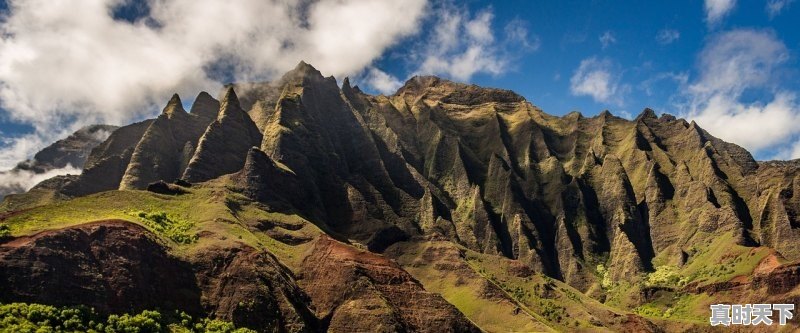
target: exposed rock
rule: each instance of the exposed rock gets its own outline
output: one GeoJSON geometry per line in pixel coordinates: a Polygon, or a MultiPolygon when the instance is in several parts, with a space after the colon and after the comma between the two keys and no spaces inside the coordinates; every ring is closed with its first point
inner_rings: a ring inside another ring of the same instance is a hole
{"type": "Polygon", "coordinates": [[[238,99],[232,87],[228,87],[222,101],[217,119],[210,124],[200,138],[195,152],[181,178],[191,182],[206,181],[225,174],[233,173],[242,169],[246,158],[247,152],[251,147],[260,145],[263,136],[245,111],[240,107],[238,99]]]}
{"type": "Polygon", "coordinates": [[[177,186],[169,184],[163,181],[160,181],[149,184],[146,189],[147,191],[160,194],[173,195],[177,195],[186,193],[184,190],[177,186]]]}
{"type": "Polygon", "coordinates": [[[311,255],[304,260],[302,267],[303,274],[298,283],[308,292],[318,317],[325,318],[328,323],[327,330],[333,332],[359,332],[366,331],[395,332],[402,331],[425,332],[476,332],[480,331],[453,306],[437,295],[425,291],[417,281],[395,263],[379,255],[356,250],[322,235],[317,242],[311,255]]]}
{"type": "Polygon", "coordinates": [[[33,236],[13,239],[0,245],[0,302],[33,302],[57,305],[84,305],[93,307],[104,313],[116,313],[158,308],[167,309],[178,309],[192,313],[200,313],[200,291],[195,282],[191,266],[169,255],[164,247],[151,237],[145,228],[122,221],[108,221],[41,233],[33,236]]]}
{"type": "Polygon", "coordinates": [[[179,97],[176,93],[165,107],[162,113],[147,129],[134,150],[120,185],[120,189],[142,189],[150,183],[161,180],[169,182],[179,178],[187,167],[186,155],[191,155],[192,152],[187,153],[198,141],[212,119],[207,116],[207,108],[214,105],[213,100],[209,100],[201,94],[195,104],[201,103],[192,114],[187,113],[183,108],[179,97]]]}

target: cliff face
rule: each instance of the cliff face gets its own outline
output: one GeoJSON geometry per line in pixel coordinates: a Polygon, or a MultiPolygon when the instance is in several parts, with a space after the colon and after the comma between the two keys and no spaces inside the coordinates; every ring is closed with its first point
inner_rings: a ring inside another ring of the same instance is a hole
{"type": "Polygon", "coordinates": [[[513,92],[454,83],[434,77],[414,77],[393,96],[373,96],[365,94],[345,80],[342,88],[305,62],[276,82],[230,86],[220,106],[209,95],[201,93],[191,114],[184,112],[175,96],[158,119],[121,128],[91,154],[83,178],[65,187],[66,194],[83,194],[111,189],[140,189],[157,180],[204,181],[243,169],[251,147],[258,147],[275,174],[279,162],[293,178],[277,188],[250,189],[245,192],[262,201],[266,195],[280,197],[315,223],[379,251],[400,240],[422,235],[439,234],[470,249],[519,260],[584,290],[596,281],[595,266],[607,265],[613,280],[654,269],[654,260],[679,266],[692,258],[692,249],[723,233],[732,233],[737,244],[772,246],[788,259],[800,259],[800,252],[790,245],[800,223],[797,212],[798,164],[791,162],[759,163],[742,147],[719,140],[695,124],[646,109],[632,122],[604,112],[589,119],[575,112],[562,117],[549,116],[513,92]],[[211,109],[219,108],[215,119],[211,109]]]}
{"type": "MultiPolygon", "coordinates": [[[[646,109],[633,121],[604,112],[590,119],[574,112],[562,117],[548,115],[511,91],[460,84],[433,77],[414,77],[392,96],[369,96],[345,79],[342,86],[304,62],[280,79],[269,83],[234,84],[226,88],[221,103],[202,92],[188,114],[175,95],[158,118],[122,127],[91,152],[82,176],[53,185],[61,194],[76,197],[104,191],[143,189],[151,182],[217,182],[270,211],[297,215],[334,237],[379,253],[398,243],[437,240],[482,255],[503,257],[527,272],[545,274],[602,301],[609,286],[639,283],[660,267],[673,267],[707,279],[698,265],[709,259],[725,261],[714,249],[774,249],[779,260],[800,260],[800,252],[794,244],[800,235],[800,162],[756,162],[744,148],[717,139],[696,124],[646,109]]],[[[420,303],[453,330],[473,329],[439,299],[426,294],[411,276],[395,265],[320,239],[299,271],[301,288],[309,294],[318,323],[305,320],[308,311],[294,307],[293,323],[328,326],[344,330],[356,329],[351,316],[362,314],[394,331],[420,329],[420,303]],[[321,280],[333,263],[347,269],[330,281],[321,280]],[[396,293],[418,294],[418,304],[392,298],[396,293]],[[347,293],[335,289],[334,281],[363,288],[347,293]]],[[[584,309],[587,324],[595,320],[609,326],[634,324],[656,331],[651,324],[632,317],[625,321],[594,317],[584,309]]],[[[496,299],[525,303],[507,294],[496,299]]],[[[793,281],[788,272],[772,280],[793,281]]],[[[290,238],[295,243],[307,243],[307,238],[290,238]]],[[[425,263],[442,262],[436,258],[426,258],[425,263]]],[[[209,276],[203,284],[216,285],[209,276]]]]}

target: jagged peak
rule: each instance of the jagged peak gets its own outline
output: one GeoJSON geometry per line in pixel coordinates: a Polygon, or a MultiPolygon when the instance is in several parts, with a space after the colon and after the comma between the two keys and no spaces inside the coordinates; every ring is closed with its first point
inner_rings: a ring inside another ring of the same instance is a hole
{"type": "Polygon", "coordinates": [[[228,86],[225,92],[220,105],[220,109],[218,119],[222,119],[228,116],[235,110],[240,110],[241,112],[241,107],[233,86],[228,86]]]}
{"type": "Polygon", "coordinates": [[[582,113],[578,111],[572,111],[570,112],[563,117],[568,118],[574,118],[580,120],[578,119],[583,119],[584,117],[582,113]]]}
{"type": "Polygon", "coordinates": [[[447,104],[476,105],[493,102],[500,103],[516,103],[526,101],[523,97],[510,90],[483,87],[472,84],[459,83],[433,76],[414,76],[405,82],[405,84],[394,94],[398,96],[406,94],[413,96],[418,96],[427,95],[432,99],[437,100],[447,104]]]}
{"type": "Polygon", "coordinates": [[[363,92],[361,90],[357,85],[353,86],[352,87],[349,77],[345,77],[342,83],[342,91],[348,94],[353,93],[359,94],[363,92]]]}
{"type": "Polygon", "coordinates": [[[219,106],[219,102],[208,93],[202,90],[197,96],[194,101],[189,113],[209,118],[215,118],[220,108],[219,106]]]}
{"type": "Polygon", "coordinates": [[[171,118],[177,114],[184,114],[187,112],[183,108],[181,100],[178,94],[176,92],[171,98],[161,113],[165,115],[169,118],[171,118]]]}
{"type": "Polygon", "coordinates": [[[658,117],[653,109],[649,108],[645,108],[636,118],[637,121],[647,119],[657,119],[658,117]]]}
{"type": "Polygon", "coordinates": [[[296,67],[283,75],[279,82],[284,83],[294,82],[301,83],[305,83],[305,81],[310,79],[319,80],[324,80],[326,79],[319,70],[304,61],[300,61],[296,67]]]}

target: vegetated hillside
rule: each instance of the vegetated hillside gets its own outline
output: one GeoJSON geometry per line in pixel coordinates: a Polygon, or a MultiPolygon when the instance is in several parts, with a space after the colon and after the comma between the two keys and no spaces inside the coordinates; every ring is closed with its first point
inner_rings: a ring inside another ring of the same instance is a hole
{"type": "Polygon", "coordinates": [[[511,91],[460,84],[433,77],[414,77],[392,96],[369,96],[345,79],[342,86],[303,62],[276,82],[228,85],[219,101],[202,92],[188,113],[175,95],[158,118],[122,127],[92,151],[81,176],[6,199],[2,206],[10,239],[0,246],[0,266],[13,267],[0,280],[4,301],[31,301],[65,305],[89,303],[78,295],[53,298],[47,288],[81,288],[92,291],[98,309],[139,311],[157,303],[220,318],[256,330],[373,331],[569,331],[598,328],[620,331],[659,331],[663,329],[706,329],[709,303],[776,301],[797,303],[800,252],[795,245],[800,224],[800,162],[756,162],[744,148],[717,139],[694,123],[645,109],[633,122],[604,112],[589,119],[576,112],[560,117],[548,115],[511,91]],[[188,302],[151,288],[164,278],[156,273],[146,284],[128,284],[138,300],[120,304],[103,301],[118,289],[102,287],[126,276],[114,270],[92,274],[108,280],[95,286],[74,271],[55,268],[22,286],[15,284],[30,267],[64,264],[105,248],[106,235],[82,231],[87,245],[53,251],[54,243],[29,241],[30,235],[47,229],[47,237],[71,237],[89,221],[121,219],[145,226],[137,232],[154,244],[126,249],[125,261],[133,268],[146,264],[136,259],[161,250],[165,267],[186,267],[179,285],[196,287],[188,302]],[[45,253],[14,260],[16,251],[45,253]],[[48,281],[55,278],[68,281],[66,287],[48,281]]]}

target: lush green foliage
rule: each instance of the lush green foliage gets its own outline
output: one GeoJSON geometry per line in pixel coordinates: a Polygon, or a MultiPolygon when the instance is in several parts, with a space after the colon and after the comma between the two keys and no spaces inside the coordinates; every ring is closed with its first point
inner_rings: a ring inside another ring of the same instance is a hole
{"type": "Polygon", "coordinates": [[[3,224],[0,224],[0,239],[5,238],[10,236],[10,229],[7,225],[3,224]]]}
{"type": "Polygon", "coordinates": [[[682,287],[688,283],[688,278],[682,277],[677,267],[668,265],[658,266],[655,272],[649,273],[645,281],[646,285],[650,286],[673,287],[682,287]]]}
{"type": "Polygon", "coordinates": [[[156,232],[163,235],[176,242],[182,244],[190,244],[196,242],[198,238],[198,234],[190,234],[189,232],[194,225],[190,222],[177,218],[169,216],[165,211],[149,213],[142,211],[141,211],[130,214],[139,218],[146,225],[151,228],[156,232]]]}
{"type": "Polygon", "coordinates": [[[33,333],[66,332],[126,333],[200,332],[223,333],[254,333],[254,331],[243,328],[235,328],[233,324],[219,320],[201,319],[195,319],[183,312],[177,312],[164,315],[157,311],[147,310],[137,314],[112,315],[105,317],[100,315],[91,308],[83,307],[57,307],[38,304],[12,303],[10,304],[0,304],[0,331],[7,332],[29,332],[33,333]]]}

